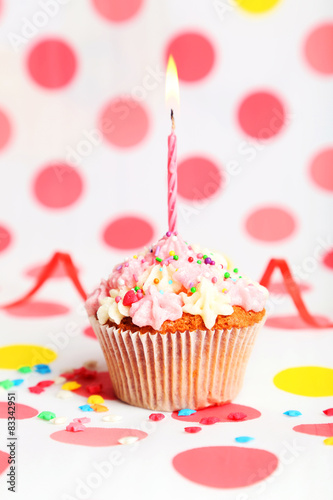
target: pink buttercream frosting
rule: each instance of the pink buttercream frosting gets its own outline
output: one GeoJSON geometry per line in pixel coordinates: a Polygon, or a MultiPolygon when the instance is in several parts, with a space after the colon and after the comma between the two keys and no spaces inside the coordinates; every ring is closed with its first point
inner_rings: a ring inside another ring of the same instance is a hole
{"type": "Polygon", "coordinates": [[[227,268],[227,261],[221,254],[205,249],[204,251],[187,244],[179,234],[166,234],[155,244],[134,256],[115,266],[108,280],[103,280],[100,285],[87,299],[86,308],[89,315],[96,315],[98,309],[103,306],[103,319],[107,313],[111,321],[118,323],[121,316],[129,315],[138,327],[150,326],[158,331],[166,319],[173,321],[180,318],[185,310],[191,314],[201,314],[207,325],[214,324],[218,314],[225,315],[232,314],[232,306],[239,306],[248,311],[260,312],[264,307],[268,296],[267,290],[247,277],[240,275],[237,269],[231,270],[227,268]],[[122,303],[125,295],[130,289],[137,294],[137,300],[132,303],[130,307],[125,307],[122,303]]]}

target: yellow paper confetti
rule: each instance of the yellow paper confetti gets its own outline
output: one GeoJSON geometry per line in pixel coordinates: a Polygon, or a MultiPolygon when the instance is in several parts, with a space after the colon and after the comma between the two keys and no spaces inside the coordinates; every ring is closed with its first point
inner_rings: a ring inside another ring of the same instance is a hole
{"type": "Polygon", "coordinates": [[[92,404],[91,407],[94,411],[99,412],[105,412],[110,410],[105,406],[98,404],[92,404]]]}
{"type": "Polygon", "coordinates": [[[330,437],[328,438],[323,441],[325,445],[329,445],[333,446],[333,437],[330,437]]]}
{"type": "Polygon", "coordinates": [[[98,395],[91,395],[90,397],[89,395],[88,401],[87,399],[88,404],[100,404],[104,403],[104,400],[102,396],[98,395]]]}
{"type": "Polygon", "coordinates": [[[81,384],[78,383],[74,381],[69,381],[62,385],[62,390],[65,390],[70,391],[75,390],[81,387],[81,384]]]}

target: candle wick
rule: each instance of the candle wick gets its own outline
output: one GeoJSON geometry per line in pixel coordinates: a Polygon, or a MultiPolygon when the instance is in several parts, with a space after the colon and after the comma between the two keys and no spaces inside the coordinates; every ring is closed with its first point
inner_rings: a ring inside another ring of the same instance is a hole
{"type": "Polygon", "coordinates": [[[171,109],[171,116],[172,126],[172,130],[175,130],[175,122],[173,109],[171,109]]]}

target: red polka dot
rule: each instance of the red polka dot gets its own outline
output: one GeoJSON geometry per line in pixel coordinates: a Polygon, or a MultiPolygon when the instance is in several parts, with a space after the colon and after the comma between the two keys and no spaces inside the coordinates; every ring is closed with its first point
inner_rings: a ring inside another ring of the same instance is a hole
{"type": "MultiPolygon", "coordinates": [[[[289,329],[296,330],[309,329],[313,329],[313,327],[304,321],[300,316],[295,316],[291,315],[289,316],[285,316],[269,317],[266,322],[266,326],[270,327],[291,330],[289,329]]],[[[320,324],[325,325],[329,323],[329,319],[322,316],[314,316],[314,319],[320,323],[320,324]]]]}
{"type": "Polygon", "coordinates": [[[48,89],[58,89],[67,85],[73,78],[77,68],[77,62],[75,54],[72,48],[65,41],[58,39],[49,39],[39,42],[30,52],[27,60],[28,70],[33,80],[38,84],[48,89]]]}
{"type": "Polygon", "coordinates": [[[198,200],[198,201],[210,198],[220,191],[223,183],[223,178],[222,173],[218,167],[212,162],[206,158],[200,157],[191,157],[179,163],[178,168],[178,194],[187,199],[188,200],[198,200]]]}
{"type": "Polygon", "coordinates": [[[228,415],[231,413],[241,412],[247,415],[242,421],[255,419],[260,417],[261,413],[257,410],[251,407],[246,406],[232,403],[228,403],[220,406],[213,406],[199,410],[195,413],[191,415],[187,416],[178,416],[178,411],[174,411],[172,414],[172,418],[182,421],[187,422],[199,422],[203,418],[218,417],[221,422],[236,422],[228,419],[228,415]]]}
{"type": "Polygon", "coordinates": [[[279,133],[285,122],[285,111],[282,103],[278,97],[268,92],[256,92],[247,96],[241,103],[238,110],[238,118],[239,124],[243,131],[250,136],[257,139],[268,139],[279,133]]]}
{"type": "Polygon", "coordinates": [[[93,328],[89,326],[87,327],[83,330],[84,335],[90,338],[92,338],[96,340],[97,340],[96,334],[95,333],[93,329],[91,329],[93,328]]]}
{"type": "Polygon", "coordinates": [[[81,387],[75,390],[75,394],[88,398],[92,393],[86,388],[91,385],[100,385],[101,389],[98,393],[105,399],[111,400],[115,400],[117,399],[115,395],[111,384],[110,377],[108,372],[97,372],[95,377],[86,379],[84,376],[79,376],[71,377],[67,380],[74,380],[81,384],[81,387]]]}
{"type": "Polygon", "coordinates": [[[10,244],[12,239],[11,235],[7,228],[4,228],[6,227],[0,225],[0,252],[4,251],[10,244]]]}
{"type": "Polygon", "coordinates": [[[179,79],[188,82],[198,81],[207,76],[213,68],[215,60],[215,52],[212,44],[206,36],[196,32],[187,32],[175,36],[168,44],[166,51],[165,61],[168,61],[169,55],[173,55],[177,67],[179,79]]]}
{"type": "Polygon", "coordinates": [[[0,475],[4,473],[8,467],[9,466],[8,459],[10,455],[8,453],[1,451],[0,452],[0,475]]]}
{"type": "Polygon", "coordinates": [[[333,269],[333,249],[329,251],[324,255],[323,261],[324,265],[331,269],[333,269]]]}
{"type": "Polygon", "coordinates": [[[38,201],[45,206],[49,208],[55,209],[67,207],[76,202],[82,193],[83,189],[83,182],[77,170],[67,164],[55,163],[44,168],[40,171],[34,181],[33,190],[38,201]]]}
{"type": "MultiPolygon", "coordinates": [[[[106,140],[114,146],[121,148],[127,148],[135,146],[141,142],[147,135],[149,128],[149,120],[147,112],[143,106],[137,100],[130,98],[122,98],[120,97],[113,100],[106,106],[101,115],[99,125],[102,132],[106,140]]],[[[140,93],[139,99],[143,97],[140,93]]]]}
{"type": "Polygon", "coordinates": [[[0,111],[0,150],[2,150],[7,144],[10,138],[11,134],[11,125],[9,119],[5,113],[1,110],[0,111]]]}
{"type": "Polygon", "coordinates": [[[333,148],[328,148],[328,149],[321,151],[313,160],[310,166],[310,176],[317,186],[331,192],[333,191],[333,148]]]}
{"type": "Polygon", "coordinates": [[[136,15],[139,10],[143,4],[143,0],[92,0],[94,6],[101,15],[105,18],[110,21],[117,22],[121,22],[126,21],[136,15]]]}
{"type": "Polygon", "coordinates": [[[297,432],[311,435],[324,436],[329,437],[333,436],[333,421],[332,423],[316,424],[304,424],[298,425],[292,428],[297,432]]]}
{"type": "Polygon", "coordinates": [[[251,485],[263,480],[272,474],[278,466],[278,458],[273,454],[267,451],[259,449],[251,448],[228,446],[212,446],[206,447],[190,449],[175,456],[172,463],[175,469],[183,476],[187,479],[201,485],[217,488],[237,488],[251,485]]]}
{"type": "MultiPolygon", "coordinates": [[[[61,278],[68,277],[66,270],[62,262],[58,262],[56,267],[53,273],[50,277],[51,278],[61,278]]],[[[40,276],[40,275],[44,269],[44,265],[38,265],[32,267],[28,269],[24,272],[25,276],[36,278],[40,276]]],[[[76,268],[76,271],[79,272],[79,268],[76,268]]]]}
{"type": "Polygon", "coordinates": [[[118,440],[124,437],[131,436],[137,437],[141,440],[147,437],[147,433],[136,429],[120,428],[106,428],[88,427],[82,432],[70,432],[63,430],[54,433],[49,436],[54,440],[62,443],[96,447],[103,447],[119,445],[118,440]]]}
{"type": "MultiPolygon", "coordinates": [[[[32,418],[38,414],[38,410],[26,405],[18,403],[16,403],[15,408],[15,418],[19,420],[27,419],[32,418]]],[[[0,419],[8,419],[8,406],[7,402],[0,402],[0,419]]]]}
{"type": "Polygon", "coordinates": [[[16,306],[6,308],[5,310],[9,315],[17,317],[44,317],[62,315],[70,312],[68,307],[58,303],[43,301],[32,300],[16,306]]]}
{"type": "MultiPolygon", "coordinates": [[[[276,294],[289,294],[284,283],[285,282],[275,282],[277,283],[272,283],[268,285],[268,289],[271,293],[276,294]]],[[[312,287],[309,284],[305,283],[297,283],[298,287],[301,292],[305,292],[311,290],[312,287]]]]}
{"type": "Polygon", "coordinates": [[[296,223],[292,214],[285,209],[267,206],[253,211],[247,218],[245,224],[246,230],[252,237],[265,242],[280,241],[290,236],[296,230],[296,223]]]}
{"type": "Polygon", "coordinates": [[[333,23],[326,23],[314,29],[308,36],[305,42],[304,48],[305,58],[312,68],[321,73],[328,75],[333,74],[333,23]]]}
{"type": "Polygon", "coordinates": [[[104,241],[107,245],[117,249],[125,250],[132,249],[138,249],[148,244],[152,240],[154,233],[152,226],[147,220],[134,216],[124,216],[118,218],[107,225],[104,231],[103,236],[104,241]]]}

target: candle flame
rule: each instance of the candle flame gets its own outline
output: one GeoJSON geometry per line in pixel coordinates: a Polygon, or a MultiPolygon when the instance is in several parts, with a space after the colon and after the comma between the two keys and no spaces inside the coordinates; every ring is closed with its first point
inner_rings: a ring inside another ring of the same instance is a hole
{"type": "Polygon", "coordinates": [[[166,74],[166,84],[165,88],[166,92],[166,101],[167,105],[171,108],[175,107],[179,107],[179,89],[178,74],[176,65],[174,59],[171,54],[169,57],[166,74]]]}

